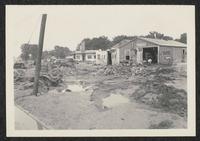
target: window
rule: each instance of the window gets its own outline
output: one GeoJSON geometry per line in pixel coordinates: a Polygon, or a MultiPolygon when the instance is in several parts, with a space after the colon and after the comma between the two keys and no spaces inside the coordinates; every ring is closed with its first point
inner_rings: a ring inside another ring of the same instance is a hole
{"type": "Polygon", "coordinates": [[[126,56],[126,60],[130,60],[130,56],[126,56]]]}
{"type": "Polygon", "coordinates": [[[125,50],[125,58],[126,60],[130,60],[130,50],[125,50]]]}
{"type": "Polygon", "coordinates": [[[96,55],[94,55],[94,59],[96,59],[96,55]]]}
{"type": "Polygon", "coordinates": [[[93,57],[91,55],[87,55],[87,58],[90,59],[93,57]]]}

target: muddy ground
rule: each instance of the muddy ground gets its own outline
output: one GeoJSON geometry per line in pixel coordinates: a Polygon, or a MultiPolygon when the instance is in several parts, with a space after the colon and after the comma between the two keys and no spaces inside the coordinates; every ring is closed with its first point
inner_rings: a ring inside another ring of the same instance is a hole
{"type": "MultiPolygon", "coordinates": [[[[178,128],[187,128],[187,84],[186,64],[182,64],[171,66],[162,66],[158,65],[144,66],[135,66],[131,67],[127,66],[110,66],[108,67],[83,63],[79,63],[73,68],[62,68],[64,76],[63,81],[58,87],[51,87],[48,93],[38,96],[31,95],[33,88],[28,79],[15,83],[15,103],[29,112],[52,129],[133,129],[155,129],[178,128]],[[72,91],[67,91],[68,88],[72,91]]],[[[34,67],[31,69],[27,69],[25,76],[28,77],[33,74],[34,67]]]]}

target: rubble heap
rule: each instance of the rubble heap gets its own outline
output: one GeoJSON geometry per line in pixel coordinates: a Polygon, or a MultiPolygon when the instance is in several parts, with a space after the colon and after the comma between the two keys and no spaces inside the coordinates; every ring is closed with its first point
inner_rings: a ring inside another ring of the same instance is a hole
{"type": "Polygon", "coordinates": [[[24,78],[25,74],[25,71],[22,69],[14,69],[14,82],[20,81],[24,78]]]}
{"type": "Polygon", "coordinates": [[[130,76],[134,75],[132,76],[139,75],[143,75],[143,76],[148,74],[148,72],[146,68],[146,66],[142,65],[127,66],[121,65],[114,65],[110,66],[105,66],[101,68],[100,67],[97,73],[99,75],[103,74],[104,75],[126,75],[130,76]]]}
{"type": "Polygon", "coordinates": [[[131,75],[131,68],[127,66],[117,66],[114,65],[110,66],[105,66],[101,68],[100,67],[97,73],[99,75],[103,74],[104,75],[131,75]]]}

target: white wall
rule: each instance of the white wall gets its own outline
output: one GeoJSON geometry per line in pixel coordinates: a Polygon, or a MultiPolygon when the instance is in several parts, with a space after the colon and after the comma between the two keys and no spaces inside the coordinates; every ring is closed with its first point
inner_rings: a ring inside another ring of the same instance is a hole
{"type": "Polygon", "coordinates": [[[96,52],[95,54],[93,53],[87,53],[89,54],[85,54],[85,61],[96,61],[96,52]]]}
{"type": "Polygon", "coordinates": [[[107,51],[98,50],[97,52],[96,50],[96,64],[100,64],[105,65],[107,64],[107,51]]]}
{"type": "Polygon", "coordinates": [[[82,54],[76,54],[75,56],[75,60],[80,61],[82,61],[82,54]]]}

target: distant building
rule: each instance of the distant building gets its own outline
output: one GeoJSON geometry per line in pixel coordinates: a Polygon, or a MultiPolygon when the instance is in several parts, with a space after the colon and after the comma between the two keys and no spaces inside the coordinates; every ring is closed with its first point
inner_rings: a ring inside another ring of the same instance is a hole
{"type": "Polygon", "coordinates": [[[96,50],[96,64],[106,65],[107,63],[107,61],[108,57],[107,59],[108,55],[108,52],[106,51],[100,50],[96,50]]]}
{"type": "Polygon", "coordinates": [[[75,60],[85,62],[85,61],[88,62],[95,62],[96,60],[96,50],[85,50],[85,42],[83,42],[85,41],[81,42],[79,46],[79,50],[77,50],[73,53],[74,57],[75,60]]]}
{"type": "Polygon", "coordinates": [[[164,64],[175,63],[186,62],[187,52],[186,44],[171,40],[154,39],[148,38],[136,37],[132,40],[123,40],[119,43],[115,45],[111,48],[112,64],[120,64],[121,62],[128,61],[126,62],[131,61],[137,63],[142,63],[147,62],[148,59],[151,59],[153,64],[154,63],[164,64]]]}
{"type": "Polygon", "coordinates": [[[84,61],[82,62],[86,61],[95,62],[96,60],[96,50],[86,50],[84,51],[75,51],[74,58],[75,60],[80,61],[84,61]]]}

